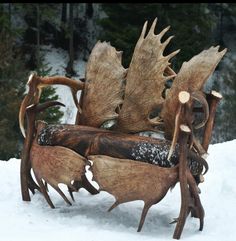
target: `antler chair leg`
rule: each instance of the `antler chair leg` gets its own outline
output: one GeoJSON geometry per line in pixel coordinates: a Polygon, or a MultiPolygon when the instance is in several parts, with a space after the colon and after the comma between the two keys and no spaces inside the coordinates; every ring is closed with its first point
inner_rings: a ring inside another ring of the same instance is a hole
{"type": "Polygon", "coordinates": [[[189,211],[190,195],[188,187],[187,178],[187,147],[189,136],[191,132],[188,126],[184,125],[180,125],[180,135],[179,142],[180,148],[179,169],[179,178],[181,193],[181,208],[178,220],[173,237],[175,239],[180,239],[181,234],[189,211]]]}
{"type": "Polygon", "coordinates": [[[56,101],[50,101],[52,102],[47,102],[38,106],[36,105],[29,108],[28,107],[26,112],[27,120],[27,131],[22,152],[21,159],[20,173],[21,187],[22,199],[25,201],[30,201],[29,188],[34,195],[34,189],[40,190],[40,188],[34,181],[31,175],[30,152],[32,146],[33,140],[35,133],[35,125],[34,127],[35,121],[36,113],[42,111],[46,108],[50,107],[51,106],[58,105],[65,106],[61,103],[56,101]]]}
{"type": "Polygon", "coordinates": [[[73,192],[73,191],[77,191],[76,192],[81,188],[85,188],[90,194],[95,195],[99,193],[99,192],[88,180],[86,176],[87,175],[84,175],[80,178],[83,180],[79,181],[74,181],[72,185],[74,187],[72,188],[68,188],[70,195],[73,201],[74,201],[73,192]]]}
{"type": "Polygon", "coordinates": [[[188,168],[187,173],[187,180],[189,187],[189,189],[194,200],[194,207],[193,205],[194,211],[194,217],[199,218],[200,222],[200,226],[199,230],[202,231],[203,229],[204,221],[204,217],[205,213],[202,205],[200,199],[198,192],[197,184],[196,184],[195,180],[189,170],[188,168]]]}
{"type": "MultiPolygon", "coordinates": [[[[36,187],[39,191],[39,187],[35,184],[31,185],[33,179],[32,178],[30,172],[30,166],[29,161],[30,149],[32,145],[34,133],[34,129],[32,128],[28,128],[28,131],[27,131],[21,158],[20,174],[21,186],[22,199],[25,201],[30,201],[29,189],[29,185],[31,190],[35,190],[31,187],[36,187]]],[[[27,113],[27,126],[29,127],[32,122],[34,122],[35,118],[35,114],[33,113],[29,115],[27,113]]]]}

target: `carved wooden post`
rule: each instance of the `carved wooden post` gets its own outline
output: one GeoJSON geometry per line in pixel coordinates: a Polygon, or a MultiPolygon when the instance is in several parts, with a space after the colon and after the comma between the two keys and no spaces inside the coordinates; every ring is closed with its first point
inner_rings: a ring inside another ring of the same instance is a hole
{"type": "Polygon", "coordinates": [[[203,144],[202,143],[203,148],[207,151],[211,140],[212,132],[214,124],[215,117],[216,111],[217,106],[219,102],[222,98],[222,95],[219,93],[215,91],[212,91],[211,94],[208,95],[209,111],[209,118],[206,124],[206,125],[204,133],[203,144]]]}
{"type": "Polygon", "coordinates": [[[180,148],[179,169],[179,178],[181,193],[181,208],[178,220],[173,237],[175,239],[180,239],[181,234],[186,220],[186,218],[189,212],[189,206],[190,198],[188,186],[187,181],[187,147],[189,135],[191,131],[189,127],[185,125],[180,125],[180,135],[179,142],[180,148]]]}

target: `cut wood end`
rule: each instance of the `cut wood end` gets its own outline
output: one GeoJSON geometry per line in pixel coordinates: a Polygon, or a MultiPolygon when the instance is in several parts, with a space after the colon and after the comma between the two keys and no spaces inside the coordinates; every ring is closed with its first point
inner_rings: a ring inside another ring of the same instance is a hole
{"type": "Polygon", "coordinates": [[[202,158],[206,160],[209,155],[208,153],[205,153],[201,155],[202,158]]]}
{"type": "Polygon", "coordinates": [[[178,96],[179,97],[179,101],[183,104],[187,103],[190,99],[190,95],[189,92],[185,91],[181,91],[178,96]]]}
{"type": "Polygon", "coordinates": [[[205,180],[203,175],[201,174],[200,173],[199,180],[200,178],[200,183],[203,183],[205,180]]]}
{"type": "Polygon", "coordinates": [[[211,94],[215,97],[221,99],[224,97],[218,92],[213,90],[212,92],[211,90],[211,94]]]}
{"type": "Polygon", "coordinates": [[[181,131],[189,133],[191,132],[190,128],[186,125],[181,124],[180,127],[181,131]]]}

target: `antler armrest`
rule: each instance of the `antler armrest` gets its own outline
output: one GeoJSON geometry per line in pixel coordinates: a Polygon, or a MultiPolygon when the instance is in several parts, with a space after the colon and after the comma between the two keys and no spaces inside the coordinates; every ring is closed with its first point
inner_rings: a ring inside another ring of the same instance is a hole
{"type": "Polygon", "coordinates": [[[205,150],[207,151],[211,140],[214,124],[216,112],[217,107],[219,103],[222,98],[222,95],[219,93],[213,90],[207,97],[209,106],[209,117],[207,122],[206,125],[204,133],[203,141],[202,145],[205,150]]]}

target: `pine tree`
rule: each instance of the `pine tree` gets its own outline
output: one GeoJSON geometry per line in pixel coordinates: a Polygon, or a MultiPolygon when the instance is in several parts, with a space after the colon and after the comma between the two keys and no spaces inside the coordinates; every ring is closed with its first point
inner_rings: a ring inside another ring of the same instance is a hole
{"type": "MultiPolygon", "coordinates": [[[[51,70],[52,69],[48,68],[48,63],[44,63],[44,57],[40,50],[42,42],[43,44],[42,35],[42,31],[44,35],[46,34],[43,30],[42,26],[47,22],[54,22],[53,18],[56,12],[49,8],[48,4],[40,4],[36,3],[38,4],[33,4],[29,6],[25,11],[29,18],[33,20],[31,24],[33,24],[29,28],[33,27],[34,31],[34,37],[36,41],[34,46],[35,52],[34,51],[35,57],[35,67],[34,71],[36,71],[38,75],[43,76],[48,76],[51,70]]],[[[49,123],[57,123],[64,114],[60,111],[60,107],[52,107],[52,108],[45,110],[45,112],[38,115],[38,119],[41,119],[49,123]]],[[[58,100],[58,95],[56,95],[56,91],[54,87],[48,87],[43,90],[40,100],[41,103],[46,101],[53,100],[58,100]]]]}
{"type": "MultiPolygon", "coordinates": [[[[0,111],[1,115],[0,122],[0,160],[6,160],[12,157],[20,157],[20,151],[22,148],[23,138],[18,125],[18,114],[21,102],[25,94],[25,88],[27,79],[30,71],[26,66],[24,62],[25,58],[21,50],[22,46],[22,40],[21,35],[23,32],[18,28],[11,25],[11,6],[7,4],[0,4],[0,57],[1,55],[0,62],[0,111]]],[[[58,122],[62,115],[58,107],[48,109],[41,118],[49,122],[58,122]]],[[[49,87],[43,94],[40,100],[42,102],[52,99],[55,100],[59,97],[55,93],[55,88],[49,87]]],[[[50,72],[46,65],[42,63],[42,57],[40,57],[37,70],[40,75],[46,75],[50,72]]],[[[17,9],[21,11],[23,9],[23,5],[17,4],[17,9]]]]}
{"type": "Polygon", "coordinates": [[[22,138],[19,130],[18,123],[18,113],[21,101],[23,98],[24,86],[22,80],[26,78],[26,70],[24,65],[21,60],[21,55],[19,49],[14,45],[14,41],[17,35],[17,29],[12,28],[9,13],[5,5],[1,4],[0,7],[0,27],[1,25],[0,32],[0,90],[0,111],[1,115],[0,122],[0,159],[5,160],[9,159],[11,157],[18,157],[19,153],[19,149],[21,144],[22,138]]]}
{"type": "MultiPolygon", "coordinates": [[[[51,107],[47,109],[42,113],[40,113],[37,117],[37,119],[40,119],[45,121],[48,123],[55,123],[60,122],[60,120],[63,115],[63,113],[58,106],[54,106],[56,107],[51,107]]],[[[42,94],[40,98],[40,103],[45,103],[43,102],[54,100],[58,100],[58,96],[54,87],[49,86],[45,88],[44,88],[42,92],[42,94]]],[[[43,58],[41,55],[40,61],[40,65],[37,69],[37,74],[41,76],[48,76],[51,71],[51,68],[48,68],[48,64],[46,63],[45,65],[43,62],[43,58]]]]}

